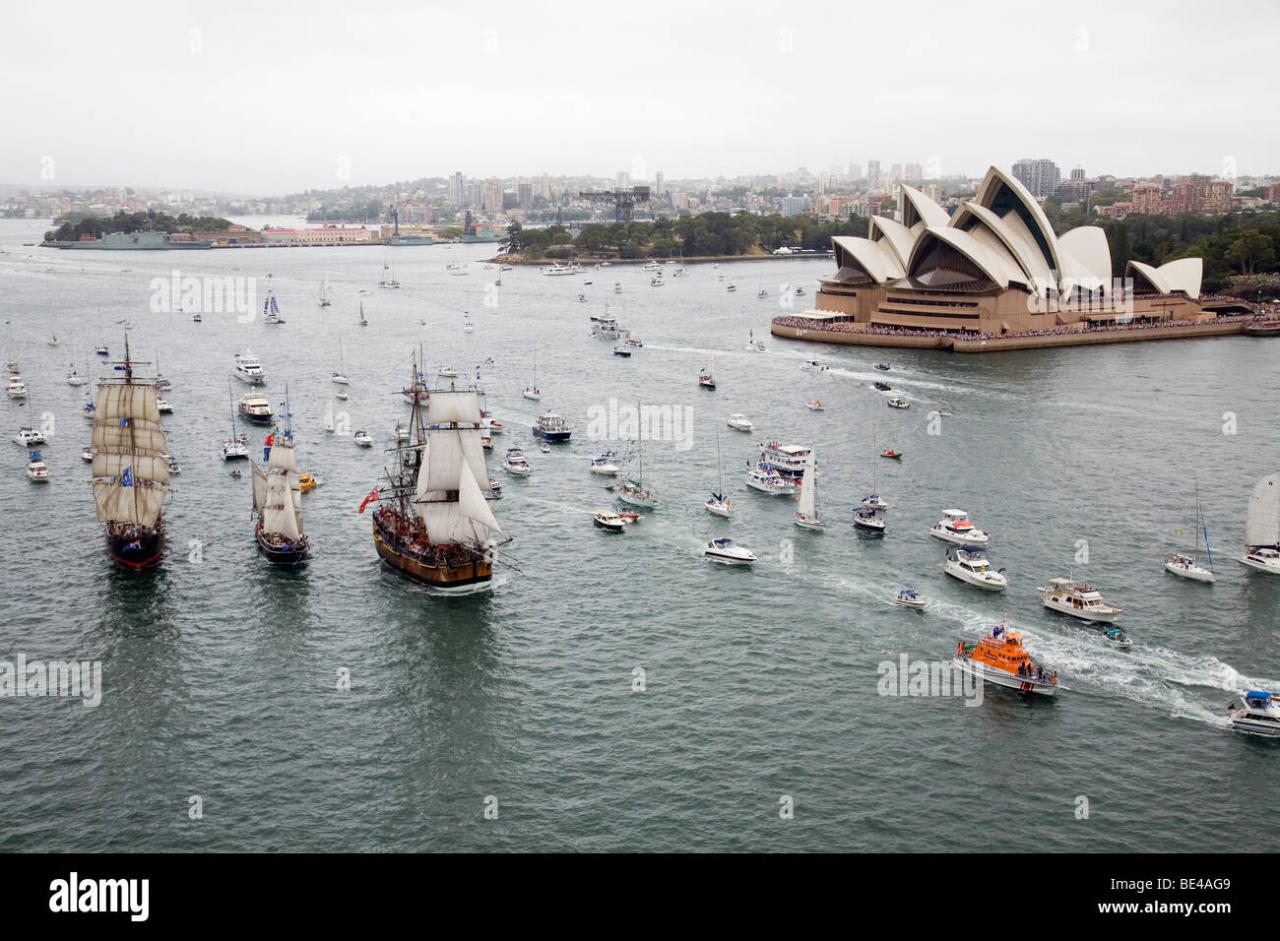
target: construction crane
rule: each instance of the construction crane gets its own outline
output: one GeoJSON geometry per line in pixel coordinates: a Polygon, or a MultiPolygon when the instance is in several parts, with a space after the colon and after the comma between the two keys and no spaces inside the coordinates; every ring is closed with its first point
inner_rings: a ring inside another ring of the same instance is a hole
{"type": "Polygon", "coordinates": [[[637,185],[627,189],[623,189],[600,191],[579,191],[579,197],[593,202],[614,204],[615,221],[619,223],[631,223],[634,218],[634,208],[637,203],[647,203],[650,199],[650,187],[637,185]]]}

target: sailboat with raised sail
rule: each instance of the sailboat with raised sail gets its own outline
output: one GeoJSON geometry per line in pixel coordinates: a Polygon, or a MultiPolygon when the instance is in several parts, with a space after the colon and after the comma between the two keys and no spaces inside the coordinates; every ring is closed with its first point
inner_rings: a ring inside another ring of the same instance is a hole
{"type": "Polygon", "coordinates": [[[1280,574],[1280,473],[1274,473],[1258,481],[1250,498],[1246,519],[1246,554],[1237,560],[1253,568],[1273,574],[1280,574]]]}
{"type": "Polygon", "coordinates": [[[247,442],[246,436],[238,434],[236,428],[236,414],[233,394],[229,382],[228,387],[230,414],[230,437],[222,443],[223,460],[243,459],[248,457],[247,442]]]}
{"type": "Polygon", "coordinates": [[[327,307],[331,306],[331,302],[328,297],[328,282],[327,279],[320,282],[319,291],[319,307],[327,307]]]}
{"type": "Polygon", "coordinates": [[[1164,570],[1180,577],[1211,584],[1217,580],[1213,568],[1212,555],[1209,546],[1207,526],[1202,515],[1197,486],[1196,497],[1195,545],[1192,555],[1176,552],[1164,560],[1164,570]],[[1199,564],[1199,552],[1202,541],[1209,568],[1205,568],[1199,564]]]}
{"type": "Polygon", "coordinates": [[[283,430],[277,429],[269,439],[265,471],[255,462],[251,461],[253,472],[253,512],[256,518],[254,532],[259,551],[271,564],[289,567],[302,564],[308,560],[310,552],[309,540],[303,531],[303,518],[301,502],[301,483],[298,469],[286,386],[285,424],[283,430]]]}
{"type": "Polygon", "coordinates": [[[284,324],[285,320],[280,317],[278,304],[273,290],[269,289],[267,297],[264,302],[263,314],[265,324],[284,324]]]}
{"type": "Polygon", "coordinates": [[[814,531],[824,531],[825,525],[818,513],[816,496],[817,485],[814,453],[810,451],[805,460],[800,489],[798,496],[799,506],[794,516],[794,521],[797,526],[814,531]]]}
{"type": "Polygon", "coordinates": [[[709,513],[726,518],[732,517],[732,501],[724,495],[722,466],[719,433],[717,428],[716,436],[717,454],[718,484],[717,490],[705,501],[704,506],[709,513]]]}
{"type": "Polygon", "coordinates": [[[541,393],[538,387],[536,377],[536,352],[533,359],[533,380],[532,384],[524,389],[522,393],[524,398],[537,401],[541,399],[541,393]]]}
{"type": "Polygon", "coordinates": [[[365,314],[363,306],[363,302],[359,302],[359,320],[358,322],[360,326],[366,326],[369,324],[365,314]]]}
{"type": "Polygon", "coordinates": [[[338,370],[332,373],[332,381],[337,384],[346,385],[350,384],[349,378],[345,372],[343,347],[341,334],[339,334],[339,366],[338,370]]]}
{"type": "Polygon", "coordinates": [[[93,456],[91,481],[99,520],[106,524],[108,552],[112,559],[131,570],[142,570],[157,565],[163,557],[164,523],[162,512],[169,489],[168,447],[161,424],[154,385],[148,380],[135,378],[126,335],[124,360],[112,365],[118,375],[101,380],[94,410],[92,437],[93,456]]]}
{"type": "Polygon", "coordinates": [[[440,592],[453,595],[479,593],[491,589],[494,556],[503,532],[491,509],[492,486],[485,464],[481,438],[481,402],[474,389],[419,390],[417,359],[410,379],[415,398],[410,412],[411,436],[410,444],[396,449],[397,467],[388,474],[388,483],[372,492],[360,508],[362,513],[369,502],[379,501],[372,523],[374,546],[384,562],[440,592]]]}

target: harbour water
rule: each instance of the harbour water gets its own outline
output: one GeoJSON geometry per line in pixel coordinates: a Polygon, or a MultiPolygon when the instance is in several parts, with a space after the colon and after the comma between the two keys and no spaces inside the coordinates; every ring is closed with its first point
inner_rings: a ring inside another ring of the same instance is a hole
{"type": "Polygon", "coordinates": [[[1273,776],[1280,749],[1227,731],[1226,706],[1243,689],[1280,687],[1280,580],[1236,564],[1251,485],[1277,468],[1275,347],[1263,339],[1231,338],[980,356],[825,347],[768,337],[783,281],[813,293],[830,260],[701,265],[655,289],[638,266],[617,266],[559,278],[482,268],[494,245],[78,254],[30,248],[47,224],[0,221],[0,307],[33,399],[27,407],[4,400],[5,436],[47,412],[55,431],[43,451],[54,480],[38,488],[22,474],[26,454],[12,442],[0,486],[6,549],[0,575],[5,615],[0,656],[102,661],[102,705],[34,698],[0,700],[0,850],[1178,851],[1262,849],[1280,821],[1272,801],[1240,800],[1247,784],[1273,776]],[[412,355],[421,344],[430,381],[443,363],[482,377],[491,410],[507,424],[489,463],[505,494],[495,508],[519,565],[486,597],[438,599],[379,564],[360,504],[386,465],[412,355]],[[126,318],[132,352],[171,378],[168,443],[183,467],[167,510],[169,556],[160,572],[141,576],[115,571],[106,556],[79,452],[89,443],[81,390],[62,382],[69,363],[100,376],[94,344],[122,353],[126,318]],[[248,475],[232,480],[220,456],[233,355],[248,348],[263,361],[273,405],[290,393],[300,464],[324,482],[303,500],[315,559],[300,572],[272,571],[254,551],[248,475]],[[978,709],[954,699],[878,695],[882,661],[944,659],[1006,618],[1027,633],[1027,646],[1071,687],[1054,701],[1028,702],[990,689],[978,709]],[[693,442],[648,442],[644,464],[662,505],[619,538],[592,529],[591,512],[612,502],[588,460],[619,441],[588,440],[589,417],[613,403],[692,408],[693,442]],[[794,503],[746,489],[745,466],[765,438],[816,448],[824,535],[793,526],[794,503]],[[152,281],[178,268],[182,276],[256,278],[257,304],[274,289],[285,326],[225,314],[151,311],[152,281]],[[1011,579],[1008,593],[988,596],[942,575],[945,547],[925,534],[946,507],[963,507],[991,535],[990,557],[1011,579]],[[1034,587],[1070,571],[1122,606],[1132,649],[1105,647],[1094,628],[1045,612],[1034,587]],[[1191,545],[1197,484],[1220,578],[1211,588],[1164,574],[1161,558],[1191,545]],[[645,343],[629,360],[590,335],[588,317],[606,306],[645,343]],[[892,506],[885,539],[858,537],[849,510],[873,485],[892,506]],[[709,565],[699,551],[715,535],[730,535],[762,556],[752,571],[709,565]],[[541,406],[563,414],[576,429],[572,443],[541,454],[528,431],[541,406]],[[716,483],[716,431],[735,517],[714,519],[700,505],[716,483]],[[523,445],[535,470],[527,480],[502,474],[501,452],[523,445]],[[913,585],[931,602],[922,615],[891,603],[899,587],[913,585]],[[870,384],[882,377],[913,406],[896,412],[870,384]],[[340,338],[351,399],[332,399],[340,338]],[[714,356],[717,391],[700,390],[695,376],[714,356]],[[750,436],[724,427],[733,411],[756,422],[750,436]],[[522,399],[536,357],[541,404],[522,399]],[[378,289],[384,260],[404,287],[378,289]],[[319,281],[329,279],[332,307],[317,307],[319,281]],[[372,433],[374,449],[356,448],[349,432],[372,433]],[[900,463],[874,457],[886,445],[905,452],[900,463]],[[945,402],[953,414],[932,427],[929,413],[945,402]],[[798,368],[815,357],[833,366],[821,374],[798,368]],[[744,350],[750,327],[768,350],[744,350]]]}

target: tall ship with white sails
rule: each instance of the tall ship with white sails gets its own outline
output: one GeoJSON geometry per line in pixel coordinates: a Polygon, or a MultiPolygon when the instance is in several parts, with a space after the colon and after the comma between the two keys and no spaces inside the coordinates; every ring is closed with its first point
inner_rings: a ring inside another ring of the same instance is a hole
{"type": "Polygon", "coordinates": [[[410,443],[397,448],[397,468],[388,473],[388,483],[368,496],[380,503],[373,515],[373,535],[376,551],[385,562],[437,591],[450,594],[473,594],[491,589],[494,554],[503,532],[491,509],[492,487],[485,463],[481,437],[482,423],[480,394],[474,389],[426,390],[419,380],[416,361],[409,389],[413,397],[410,443]]]}
{"type": "Polygon", "coordinates": [[[1280,473],[1274,473],[1262,479],[1256,484],[1248,505],[1246,520],[1246,553],[1238,560],[1247,566],[1273,574],[1280,574],[1280,473]]]}
{"type": "Polygon", "coordinates": [[[99,521],[106,524],[108,555],[122,566],[134,570],[144,570],[160,563],[164,550],[163,506],[169,491],[168,445],[161,424],[154,382],[135,378],[126,336],[124,361],[113,365],[118,375],[101,381],[93,413],[92,446],[95,450],[92,462],[92,485],[99,521]]]}
{"type": "Polygon", "coordinates": [[[259,550],[271,564],[289,567],[302,564],[308,560],[310,553],[309,538],[304,534],[301,498],[301,485],[292,428],[287,426],[282,432],[278,431],[271,436],[265,470],[253,461],[253,511],[256,518],[254,533],[259,550]]]}

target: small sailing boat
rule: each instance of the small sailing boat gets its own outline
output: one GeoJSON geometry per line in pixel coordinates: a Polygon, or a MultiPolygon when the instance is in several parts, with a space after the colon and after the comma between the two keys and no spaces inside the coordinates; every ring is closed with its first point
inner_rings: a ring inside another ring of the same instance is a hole
{"type": "Polygon", "coordinates": [[[109,556],[130,570],[142,570],[158,564],[163,556],[164,527],[163,508],[169,489],[168,449],[156,402],[155,388],[151,382],[135,378],[126,335],[124,359],[114,367],[119,376],[101,381],[93,422],[92,444],[97,450],[92,461],[92,485],[99,521],[105,523],[109,556]]]}
{"type": "Polygon", "coordinates": [[[326,280],[320,282],[319,289],[319,307],[327,307],[332,305],[327,295],[328,284],[326,280]]]}
{"type": "Polygon", "coordinates": [[[712,390],[716,390],[716,383],[714,377],[714,360],[712,360],[710,365],[700,372],[698,379],[698,383],[701,388],[712,390]]]}
{"type": "Polygon", "coordinates": [[[726,518],[732,517],[732,501],[724,496],[722,468],[719,433],[717,428],[716,436],[717,452],[718,486],[716,491],[705,501],[704,506],[709,513],[726,518]]]}
{"type": "Polygon", "coordinates": [[[264,303],[263,311],[265,323],[275,325],[286,323],[279,315],[279,310],[274,291],[269,289],[267,297],[264,303]]]}
{"type": "Polygon", "coordinates": [[[536,380],[536,353],[533,359],[533,380],[532,384],[524,389],[522,393],[524,398],[537,401],[541,399],[541,393],[536,380]]]}
{"type": "Polygon", "coordinates": [[[391,267],[388,263],[384,262],[382,279],[378,285],[382,288],[388,288],[397,289],[401,287],[400,282],[394,279],[391,267]]]}
{"type": "Polygon", "coordinates": [[[1175,575],[1192,580],[1213,584],[1217,579],[1213,571],[1212,556],[1209,548],[1207,526],[1202,516],[1197,486],[1196,497],[1196,542],[1194,552],[1189,556],[1179,552],[1174,553],[1163,562],[1165,570],[1175,575]],[[1200,565],[1198,561],[1199,551],[1202,539],[1206,558],[1209,564],[1207,569],[1200,565]]]}
{"type": "Polygon", "coordinates": [[[1280,574],[1280,473],[1275,473],[1263,478],[1256,484],[1248,505],[1246,521],[1246,554],[1237,560],[1250,567],[1272,574],[1280,574]]]}
{"type": "Polygon", "coordinates": [[[248,458],[247,440],[245,436],[237,434],[236,430],[234,398],[231,389],[230,383],[228,383],[231,434],[229,438],[224,440],[222,450],[224,461],[248,458]]]}
{"type": "Polygon", "coordinates": [[[286,388],[285,426],[268,437],[265,471],[252,460],[253,480],[253,511],[255,518],[254,535],[259,551],[273,565],[292,567],[306,562],[310,553],[309,540],[303,530],[300,475],[298,469],[286,388]]]}
{"type": "Polygon", "coordinates": [[[634,475],[629,470],[622,484],[618,486],[616,492],[619,499],[629,505],[645,509],[651,509],[657,506],[657,495],[653,487],[645,487],[643,475],[643,459],[642,436],[638,436],[636,453],[637,461],[637,471],[634,475]]]}
{"type": "Polygon", "coordinates": [[[65,377],[66,384],[75,387],[85,384],[86,378],[78,373],[73,362],[69,370],[65,377]]]}
{"type": "Polygon", "coordinates": [[[800,489],[798,496],[799,506],[794,516],[794,521],[797,526],[814,531],[822,531],[826,528],[818,512],[816,497],[816,472],[814,455],[812,450],[806,457],[800,489]]]}
{"type": "Polygon", "coordinates": [[[334,383],[342,385],[349,385],[350,381],[345,371],[344,362],[344,356],[341,333],[339,336],[339,369],[332,373],[331,379],[334,383]]]}
{"type": "Polygon", "coordinates": [[[369,324],[365,314],[363,306],[363,302],[360,302],[359,307],[359,320],[358,322],[360,326],[366,326],[369,324]]]}

